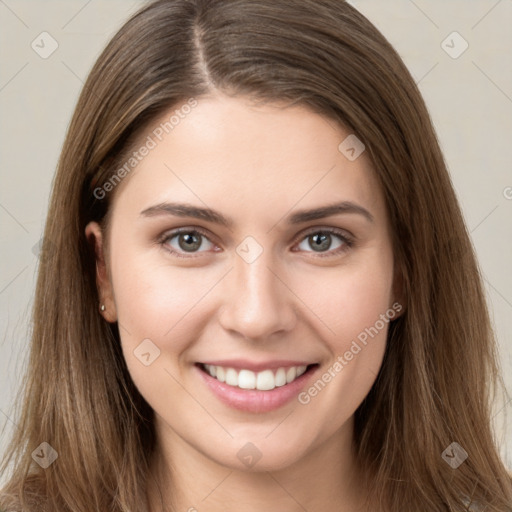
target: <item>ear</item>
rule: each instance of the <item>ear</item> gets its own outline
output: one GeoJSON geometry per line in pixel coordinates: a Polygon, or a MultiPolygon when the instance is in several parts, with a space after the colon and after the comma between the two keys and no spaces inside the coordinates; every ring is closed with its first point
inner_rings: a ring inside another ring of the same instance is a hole
{"type": "Polygon", "coordinates": [[[96,282],[99,298],[98,310],[105,320],[112,323],[117,321],[117,316],[112,283],[109,274],[105,257],[105,251],[104,236],[101,226],[96,222],[90,222],[85,229],[85,235],[90,247],[94,251],[96,264],[96,282]],[[103,311],[100,309],[102,305],[106,306],[103,311]]]}

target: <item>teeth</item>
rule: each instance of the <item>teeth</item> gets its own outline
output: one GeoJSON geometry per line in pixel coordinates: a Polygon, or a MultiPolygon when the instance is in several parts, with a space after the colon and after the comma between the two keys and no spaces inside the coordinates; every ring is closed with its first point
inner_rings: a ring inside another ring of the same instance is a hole
{"type": "Polygon", "coordinates": [[[293,381],[296,377],[297,371],[296,367],[292,367],[288,369],[286,373],[286,382],[289,383],[293,381]]]}
{"type": "Polygon", "coordinates": [[[234,384],[243,389],[255,389],[257,384],[257,379],[255,373],[251,371],[247,370],[241,370],[238,375],[238,382],[234,384]]]}
{"type": "Polygon", "coordinates": [[[275,378],[275,384],[277,388],[286,384],[286,372],[284,368],[279,368],[276,373],[275,378]]]}
{"type": "Polygon", "coordinates": [[[258,373],[257,375],[256,388],[259,390],[271,390],[275,388],[275,380],[274,373],[270,370],[266,370],[258,373]]]}
{"type": "Polygon", "coordinates": [[[238,384],[238,376],[237,371],[231,368],[227,368],[226,371],[225,380],[226,384],[233,386],[237,386],[238,384]]]}
{"type": "Polygon", "coordinates": [[[298,366],[297,368],[297,372],[296,376],[298,377],[305,373],[307,366],[298,366]]]}
{"type": "Polygon", "coordinates": [[[210,368],[213,368],[214,372],[209,374],[215,377],[221,382],[225,382],[225,369],[222,367],[214,367],[210,366],[210,368]]]}
{"type": "Polygon", "coordinates": [[[269,369],[257,373],[250,370],[245,369],[238,371],[232,368],[227,368],[220,366],[208,365],[204,365],[205,370],[214,378],[231,386],[251,390],[253,389],[265,391],[274,389],[276,387],[280,387],[290,383],[305,373],[307,366],[301,366],[291,367],[287,369],[283,368],[278,368],[275,372],[269,369]]]}

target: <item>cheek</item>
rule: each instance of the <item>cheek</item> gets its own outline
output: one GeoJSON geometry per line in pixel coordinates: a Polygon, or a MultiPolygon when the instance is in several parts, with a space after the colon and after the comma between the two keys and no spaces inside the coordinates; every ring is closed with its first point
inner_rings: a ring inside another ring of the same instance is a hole
{"type": "Polygon", "coordinates": [[[393,307],[392,286],[393,281],[392,258],[389,252],[383,251],[366,260],[363,264],[338,269],[329,276],[325,269],[305,281],[300,293],[308,299],[307,304],[318,316],[315,323],[330,354],[330,359],[320,370],[311,384],[299,397],[299,403],[311,412],[313,430],[329,424],[329,429],[335,429],[353,414],[370,390],[378,374],[385,351],[389,324],[400,311],[393,307]]]}
{"type": "Polygon", "coordinates": [[[112,278],[117,312],[120,319],[138,329],[147,329],[147,333],[159,337],[170,331],[177,324],[182,321],[201,299],[215,280],[210,272],[207,277],[199,268],[178,268],[166,263],[161,255],[155,258],[142,254],[132,254],[128,252],[121,258],[112,258],[112,278]]]}
{"type": "Polygon", "coordinates": [[[156,257],[148,257],[147,253],[126,247],[121,252],[111,254],[112,280],[118,321],[123,348],[128,367],[136,373],[140,371],[140,362],[133,357],[142,341],[149,339],[157,347],[153,349],[156,353],[161,352],[155,362],[155,366],[163,366],[164,361],[176,360],[185,351],[199,326],[197,319],[197,312],[205,302],[205,296],[220,278],[215,271],[207,273],[197,268],[179,268],[167,264],[161,254],[156,257]]]}
{"type": "Polygon", "coordinates": [[[182,380],[186,369],[181,360],[193,340],[197,338],[201,327],[198,312],[204,317],[205,296],[210,288],[218,281],[218,275],[206,274],[199,269],[173,267],[162,261],[162,257],[154,258],[128,249],[122,251],[123,257],[112,253],[112,278],[122,349],[129,373],[138,389],[154,410],[160,411],[163,403],[167,407],[176,407],[182,399],[183,391],[177,382],[182,380]]]}
{"type": "Polygon", "coordinates": [[[351,341],[359,338],[363,342],[368,329],[376,325],[378,331],[384,331],[389,322],[382,323],[382,315],[394,317],[394,312],[387,313],[392,306],[393,300],[392,292],[393,276],[392,256],[384,251],[379,256],[375,250],[375,254],[371,254],[359,262],[334,269],[317,269],[303,280],[297,280],[297,293],[308,307],[317,317],[315,323],[330,347],[332,353],[341,354],[350,349],[351,341]]]}

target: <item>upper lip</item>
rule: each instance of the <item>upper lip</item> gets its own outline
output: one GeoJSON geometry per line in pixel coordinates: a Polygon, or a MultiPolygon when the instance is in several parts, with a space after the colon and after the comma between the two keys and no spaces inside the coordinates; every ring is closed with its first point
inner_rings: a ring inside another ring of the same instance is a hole
{"type": "Polygon", "coordinates": [[[228,360],[214,360],[202,361],[200,364],[230,368],[237,370],[247,369],[256,372],[270,369],[287,368],[297,366],[308,366],[314,363],[306,361],[292,360],[276,360],[257,362],[240,359],[232,359],[228,360]]]}

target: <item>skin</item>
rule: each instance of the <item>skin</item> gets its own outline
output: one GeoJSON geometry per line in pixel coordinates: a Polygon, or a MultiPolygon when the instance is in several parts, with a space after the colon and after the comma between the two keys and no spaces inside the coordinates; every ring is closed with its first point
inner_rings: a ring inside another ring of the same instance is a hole
{"type": "Polygon", "coordinates": [[[163,510],[162,501],[178,510],[236,511],[362,510],[366,493],[352,447],[354,413],[369,391],[380,368],[386,344],[387,325],[305,406],[295,399],[276,410],[259,414],[236,410],[218,400],[200,377],[195,362],[238,357],[254,361],[297,359],[318,363],[315,377],[308,382],[306,390],[349,349],[353,340],[396,303],[389,222],[382,194],[366,152],[351,162],[337,148],[350,132],[306,108],[273,104],[257,105],[248,98],[217,95],[199,98],[197,106],[144,158],[116,190],[107,234],[93,221],[86,228],[87,238],[96,246],[98,287],[106,321],[119,323],[122,348],[133,381],[155,412],[158,447],[152,461],[152,474],[160,484],[162,497],[151,480],[148,497],[152,512],[163,510]],[[167,215],[140,215],[148,207],[171,201],[215,209],[234,222],[229,228],[205,220],[167,215]],[[291,226],[286,219],[295,212],[345,201],[356,203],[372,214],[373,222],[359,213],[343,213],[291,226]],[[177,237],[162,242],[162,235],[178,227],[201,228],[209,235],[197,252],[174,256],[168,249],[180,250],[177,237]],[[337,229],[355,240],[351,248],[333,234],[331,249],[315,252],[308,236],[327,228],[337,229]],[[160,349],[160,356],[147,367],[133,354],[143,339],[149,339],[160,349]],[[247,235],[253,237],[264,251],[250,264],[235,251],[247,235]],[[253,467],[246,466],[236,455],[247,442],[254,443],[262,457],[253,467]]]}

